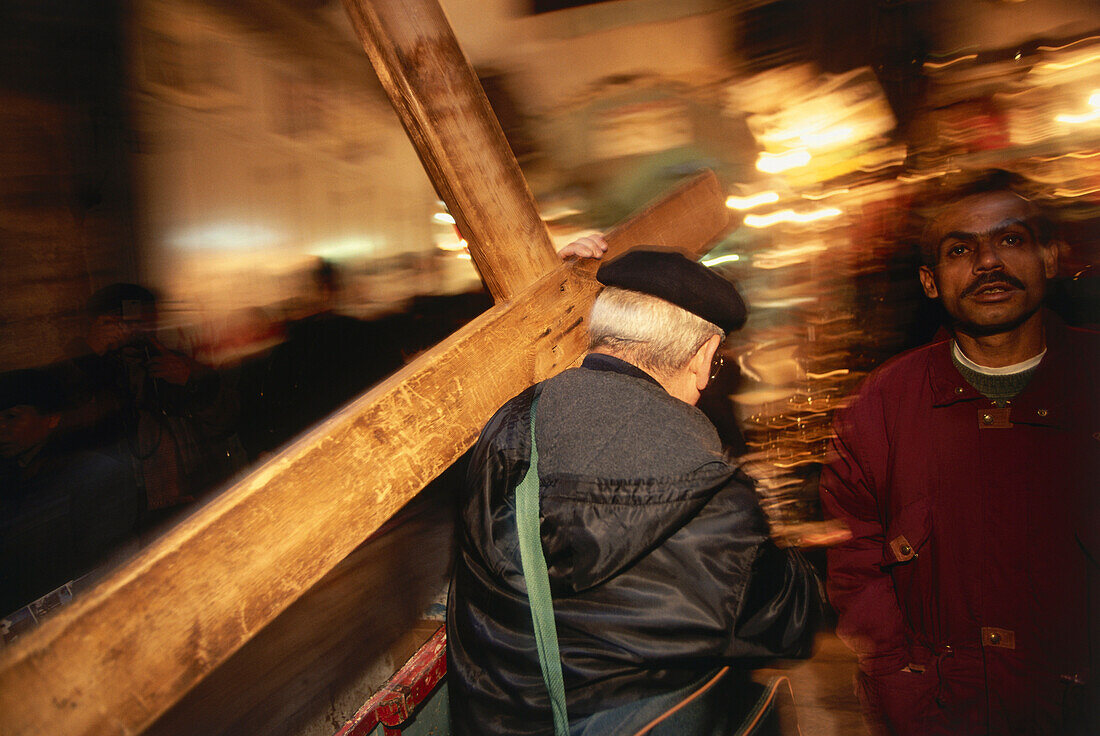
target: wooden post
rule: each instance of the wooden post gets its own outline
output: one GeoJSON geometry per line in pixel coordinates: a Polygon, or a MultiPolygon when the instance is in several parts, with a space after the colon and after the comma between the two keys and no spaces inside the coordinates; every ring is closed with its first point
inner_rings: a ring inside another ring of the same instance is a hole
{"type": "MultiPolygon", "coordinates": [[[[553,249],[516,166],[437,5],[426,0],[349,2],[349,12],[435,184],[471,239],[471,250],[496,298],[506,300],[338,413],[207,505],[81,599],[0,654],[0,732],[12,735],[52,733],[80,736],[139,733],[343,559],[431,479],[467,449],[490,414],[509,397],[575,361],[585,345],[584,320],[597,288],[585,266],[554,265],[553,249]]],[[[697,256],[725,228],[728,214],[712,174],[695,180],[658,207],[608,235],[613,252],[642,242],[678,246],[697,256]]]]}
{"type": "Polygon", "coordinates": [[[344,0],[345,7],[370,59],[435,188],[455,218],[461,233],[467,239],[472,257],[489,291],[498,301],[510,299],[556,265],[555,251],[530,191],[477,78],[464,56],[437,0],[344,0]]]}
{"type": "MultiPolygon", "coordinates": [[[[352,19],[433,181],[470,239],[471,252],[500,304],[332,417],[204,507],[85,596],[0,654],[0,733],[13,736],[46,733],[95,736],[140,733],[336,565],[471,444],[483,422],[507,398],[575,361],[585,345],[584,321],[597,288],[587,266],[558,265],[526,185],[438,6],[429,0],[347,2],[352,19]]],[[[678,246],[697,256],[725,228],[728,214],[712,174],[695,180],[659,206],[608,235],[613,252],[642,242],[678,246]]]]}
{"type": "MultiPolygon", "coordinates": [[[[598,289],[588,264],[557,264],[546,230],[476,81],[434,0],[346,0],[351,17],[433,181],[470,239],[471,251],[499,305],[336,414],[208,504],[86,595],[0,654],[0,732],[8,736],[55,733],[71,736],[103,736],[141,732],[350,553],[468,447],[492,412],[511,396],[573,363],[585,347],[587,311],[598,289]]],[[[696,257],[727,227],[728,213],[715,176],[703,175],[607,235],[612,253],[643,243],[678,247],[696,257]]]]}
{"type": "MultiPolygon", "coordinates": [[[[340,411],[203,508],[78,601],[0,654],[0,732],[8,736],[55,733],[71,736],[102,736],[139,733],[338,563],[468,447],[492,412],[517,392],[573,363],[585,348],[587,311],[598,289],[585,262],[560,265],[509,303],[497,306],[340,411]]],[[[696,258],[725,228],[729,217],[715,177],[708,173],[607,235],[612,253],[642,243],[679,247],[696,258]]]]}

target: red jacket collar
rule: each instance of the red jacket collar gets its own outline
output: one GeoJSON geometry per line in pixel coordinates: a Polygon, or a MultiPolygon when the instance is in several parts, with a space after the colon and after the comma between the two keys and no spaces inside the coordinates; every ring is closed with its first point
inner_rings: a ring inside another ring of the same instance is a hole
{"type": "MultiPolygon", "coordinates": [[[[1044,309],[1044,323],[1047,352],[1028,385],[1011,403],[1012,410],[1010,420],[1014,423],[1024,423],[1044,425],[1059,425],[1066,416],[1068,396],[1069,363],[1072,359],[1067,348],[1067,328],[1060,318],[1044,309]]],[[[942,327],[929,345],[928,378],[932,393],[934,406],[945,406],[963,401],[988,400],[983,395],[967,383],[955,366],[951,355],[953,334],[942,327]]]]}

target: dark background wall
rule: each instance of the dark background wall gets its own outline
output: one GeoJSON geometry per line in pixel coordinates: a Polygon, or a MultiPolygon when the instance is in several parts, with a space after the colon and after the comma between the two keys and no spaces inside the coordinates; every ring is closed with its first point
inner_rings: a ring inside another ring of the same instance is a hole
{"type": "Polygon", "coordinates": [[[123,92],[124,60],[120,4],[106,0],[88,2],[68,1],[8,0],[0,11],[0,166],[0,304],[0,370],[33,365],[55,358],[77,327],[85,300],[96,287],[131,277],[137,272],[131,245],[131,187],[127,164],[127,115],[123,92]]]}

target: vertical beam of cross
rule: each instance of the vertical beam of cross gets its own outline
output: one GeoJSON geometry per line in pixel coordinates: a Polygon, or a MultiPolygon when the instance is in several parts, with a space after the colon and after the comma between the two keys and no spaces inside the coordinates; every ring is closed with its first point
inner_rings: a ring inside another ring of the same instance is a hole
{"type": "Polygon", "coordinates": [[[344,0],[344,5],[370,59],[435,188],[455,218],[487,287],[497,301],[510,299],[556,265],[554,252],[546,226],[541,220],[530,191],[473,70],[467,62],[437,0],[344,0]]]}
{"type": "MultiPolygon", "coordinates": [[[[585,347],[585,317],[598,288],[585,268],[554,263],[553,251],[514,161],[488,165],[482,159],[511,157],[501,140],[487,143],[482,136],[484,115],[453,101],[452,81],[440,92],[431,80],[474,77],[456,47],[448,28],[435,0],[354,0],[353,9],[382,46],[380,75],[418,80],[402,98],[410,109],[410,134],[471,236],[471,248],[498,300],[506,300],[340,411],[230,488],[41,627],[0,653],[0,733],[11,736],[51,733],[80,736],[140,733],[326,574],[471,445],[489,415],[512,395],[571,364],[585,347]]],[[[699,178],[608,234],[611,254],[641,243],[676,246],[697,257],[724,230],[729,216],[712,173],[699,178]]]]}

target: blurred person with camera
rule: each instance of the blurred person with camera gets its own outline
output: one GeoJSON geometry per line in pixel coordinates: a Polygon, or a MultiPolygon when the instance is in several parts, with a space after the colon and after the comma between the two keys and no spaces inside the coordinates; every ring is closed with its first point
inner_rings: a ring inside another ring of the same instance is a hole
{"type": "Polygon", "coordinates": [[[159,335],[160,326],[156,295],[137,284],[116,283],[95,292],[88,303],[89,328],[85,337],[69,344],[66,374],[77,403],[63,418],[63,428],[77,441],[89,447],[102,448],[131,463],[145,499],[148,521],[159,517],[158,511],[185,503],[243,467],[243,451],[235,433],[239,412],[236,390],[224,376],[185,353],[167,347],[159,335]]]}

